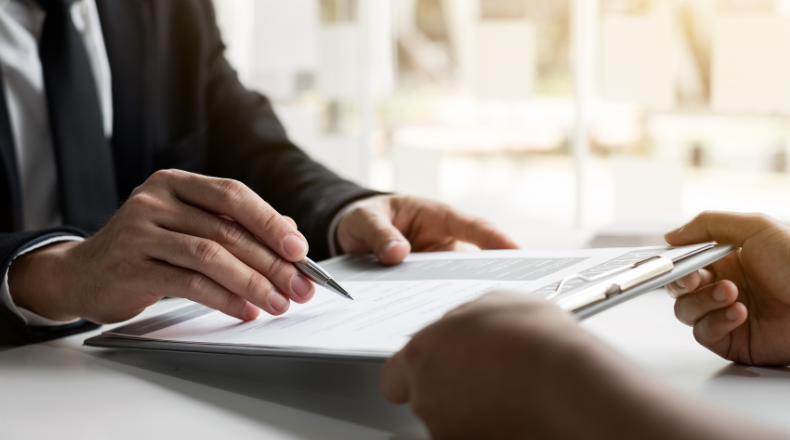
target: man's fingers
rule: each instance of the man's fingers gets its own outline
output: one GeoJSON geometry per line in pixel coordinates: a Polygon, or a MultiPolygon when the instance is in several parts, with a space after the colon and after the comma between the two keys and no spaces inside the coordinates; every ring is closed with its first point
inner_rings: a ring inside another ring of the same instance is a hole
{"type": "Polygon", "coordinates": [[[239,223],[226,219],[180,202],[175,202],[175,206],[168,210],[162,212],[155,217],[155,221],[165,229],[211,240],[221,245],[242,262],[267,278],[281,292],[296,302],[301,303],[309,301],[315,293],[315,288],[312,282],[298,272],[296,268],[289,262],[283,259],[258,240],[239,223]]]}
{"type": "Polygon", "coordinates": [[[408,377],[402,351],[400,351],[387,360],[383,366],[380,378],[380,389],[382,394],[388,401],[399,404],[404,403],[409,401],[409,388],[408,377]]]}
{"type": "Polygon", "coordinates": [[[147,290],[157,296],[186,298],[241,320],[253,320],[259,315],[259,309],[244,299],[221,286],[209,278],[202,274],[165,263],[151,260],[147,264],[144,280],[145,285],[141,286],[142,292],[147,290]]]}
{"type": "Polygon", "coordinates": [[[476,245],[481,249],[518,249],[518,246],[503,233],[492,224],[481,219],[458,213],[454,211],[449,211],[447,215],[446,222],[447,228],[450,235],[459,240],[476,245]]]}
{"type": "Polygon", "coordinates": [[[741,303],[737,302],[725,308],[714,311],[700,319],[694,327],[693,333],[696,340],[702,345],[720,356],[725,357],[729,350],[732,339],[731,332],[741,325],[746,321],[748,314],[746,306],[741,303]]]}
{"type": "Polygon", "coordinates": [[[291,217],[287,216],[282,216],[284,219],[296,229],[298,229],[298,227],[295,221],[291,217]]]}
{"type": "Polygon", "coordinates": [[[261,240],[271,249],[289,261],[299,261],[307,255],[308,247],[306,240],[296,228],[253,191],[239,181],[209,177],[177,170],[158,171],[151,179],[164,185],[171,189],[176,197],[189,204],[222,215],[232,218],[261,240]]]}
{"type": "Polygon", "coordinates": [[[349,218],[357,229],[359,237],[364,240],[382,263],[388,265],[398,264],[407,256],[411,249],[410,243],[403,235],[393,224],[387,213],[376,210],[366,210],[362,209],[351,213],[352,217],[349,218]]]}
{"type": "Polygon", "coordinates": [[[722,309],[727,307],[736,301],[738,296],[738,288],[731,282],[726,280],[702,288],[694,292],[682,296],[675,302],[675,313],[678,320],[688,325],[692,326],[706,315],[716,310],[722,309]]]}
{"type": "Polygon", "coordinates": [[[677,298],[690,292],[693,292],[700,288],[711,284],[714,280],[714,273],[707,269],[701,269],[673,282],[666,286],[666,290],[669,295],[674,298],[677,298]]]}
{"type": "Polygon", "coordinates": [[[665,239],[669,244],[675,246],[714,241],[723,244],[729,244],[741,247],[747,239],[765,228],[767,224],[774,223],[772,219],[762,214],[748,214],[708,211],[700,214],[691,221],[681,227],[666,234],[665,239]]]}
{"type": "Polygon", "coordinates": [[[280,315],[289,308],[289,299],[271,284],[268,279],[239,260],[218,243],[207,239],[169,231],[162,231],[162,233],[154,233],[145,239],[150,240],[148,246],[145,246],[146,252],[151,258],[200,273],[215,281],[226,289],[259,307],[272,315],[280,315]]]}

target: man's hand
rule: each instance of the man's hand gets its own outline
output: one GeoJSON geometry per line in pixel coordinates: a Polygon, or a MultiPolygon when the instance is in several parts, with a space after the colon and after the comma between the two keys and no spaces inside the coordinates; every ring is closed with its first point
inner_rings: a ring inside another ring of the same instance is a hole
{"type": "Polygon", "coordinates": [[[666,241],[672,245],[682,245],[710,241],[737,246],[741,249],[706,268],[691,274],[667,287],[668,292],[677,298],[675,309],[679,321],[694,327],[694,335],[698,342],[723,358],[744,364],[780,366],[790,365],[790,252],[790,228],[765,215],[716,212],[705,212],[682,227],[665,235],[666,241]]]}
{"type": "Polygon", "coordinates": [[[381,262],[388,265],[397,264],[403,261],[410,251],[422,252],[455,250],[459,242],[471,243],[483,249],[518,249],[517,245],[493,225],[483,220],[458,213],[448,206],[431,200],[408,196],[395,196],[387,195],[367,199],[357,204],[355,208],[345,214],[338,225],[337,233],[338,241],[344,252],[355,253],[373,252],[381,262]]]}
{"type": "Polygon", "coordinates": [[[79,317],[98,323],[116,322],[133,317],[165,296],[187,298],[243,320],[256,319],[260,308],[273,315],[283,314],[288,308],[290,300],[300,303],[308,301],[314,294],[314,285],[289,263],[303,259],[308,250],[308,244],[291,219],[280,215],[254,192],[238,181],[203,176],[176,170],[158,171],[137,189],[103,229],[87,240],[53,245],[19,257],[9,270],[9,287],[16,304],[56,321],[79,317]]]}

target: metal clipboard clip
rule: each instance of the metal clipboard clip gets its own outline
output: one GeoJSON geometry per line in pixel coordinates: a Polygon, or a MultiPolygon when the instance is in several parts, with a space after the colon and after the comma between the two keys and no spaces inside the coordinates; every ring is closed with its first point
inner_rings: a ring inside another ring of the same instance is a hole
{"type": "Polygon", "coordinates": [[[567,283],[578,278],[589,283],[606,279],[606,281],[588,286],[571,295],[559,298],[555,303],[562,309],[568,311],[574,311],[620,294],[647,281],[671,271],[674,267],[674,261],[666,256],[657,255],[591,277],[580,274],[569,275],[560,282],[554,292],[547,296],[547,301],[558,297],[567,283]]]}

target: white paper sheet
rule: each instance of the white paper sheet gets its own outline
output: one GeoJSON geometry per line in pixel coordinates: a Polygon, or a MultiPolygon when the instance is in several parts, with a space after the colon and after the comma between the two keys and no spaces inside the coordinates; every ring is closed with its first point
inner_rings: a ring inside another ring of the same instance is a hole
{"type": "MultiPolygon", "coordinates": [[[[356,300],[350,301],[320,287],[308,304],[295,304],[283,315],[275,317],[262,313],[258,319],[245,323],[197,304],[182,307],[154,318],[125,326],[106,333],[110,335],[179,342],[230,345],[246,345],[274,348],[393,352],[401,348],[415,332],[438,319],[449,310],[494,289],[513,290],[543,297],[551,293],[562,278],[575,273],[582,273],[589,276],[601,273],[660,254],[673,258],[692,252],[704,245],[673,249],[663,247],[600,249],[572,251],[486,251],[461,253],[453,252],[412,254],[400,266],[382,267],[369,257],[340,257],[320,263],[356,300]]],[[[571,292],[576,285],[570,282],[563,292],[571,292]]]]}

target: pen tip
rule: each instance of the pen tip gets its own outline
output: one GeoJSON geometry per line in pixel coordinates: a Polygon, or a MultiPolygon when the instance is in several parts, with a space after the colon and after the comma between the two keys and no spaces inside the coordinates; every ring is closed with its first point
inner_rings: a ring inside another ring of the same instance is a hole
{"type": "Polygon", "coordinates": [[[328,281],[326,286],[339,293],[349,299],[354,300],[354,298],[340,286],[337,282],[332,279],[328,281]]]}

